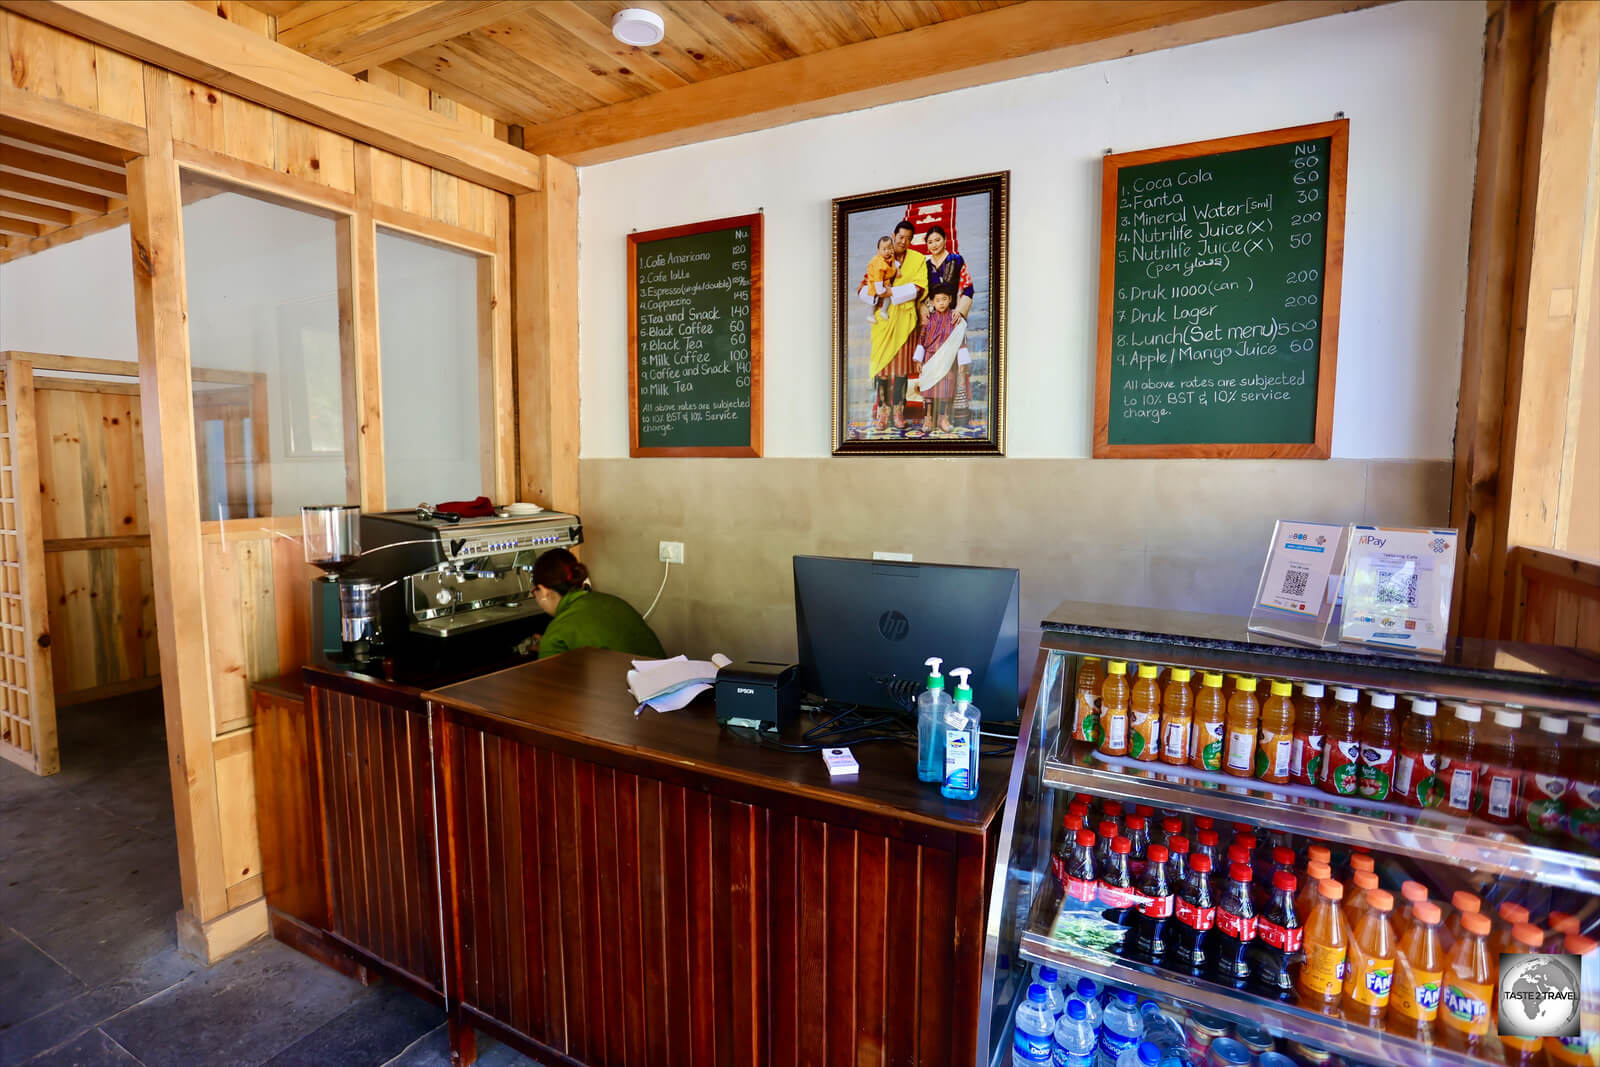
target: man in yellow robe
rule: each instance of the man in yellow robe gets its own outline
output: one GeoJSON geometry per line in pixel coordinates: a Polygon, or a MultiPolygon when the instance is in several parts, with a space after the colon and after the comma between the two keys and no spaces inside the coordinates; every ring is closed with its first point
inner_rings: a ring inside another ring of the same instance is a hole
{"type": "MultiPolygon", "coordinates": [[[[915,229],[909,221],[901,220],[892,231],[893,252],[899,267],[890,289],[890,300],[883,317],[872,324],[870,373],[874,380],[877,397],[875,427],[884,428],[890,412],[896,429],[904,429],[904,409],[908,380],[914,370],[913,361],[919,325],[919,308],[928,286],[927,262],[923,254],[909,246],[915,229]]],[[[864,282],[859,294],[869,308],[874,304],[876,294],[864,282]]]]}

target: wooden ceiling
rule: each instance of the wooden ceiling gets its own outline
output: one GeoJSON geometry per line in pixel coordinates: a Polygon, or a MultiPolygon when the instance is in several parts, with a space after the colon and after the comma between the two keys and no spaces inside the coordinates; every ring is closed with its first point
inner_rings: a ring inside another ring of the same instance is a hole
{"type": "MultiPolygon", "coordinates": [[[[1009,6],[1014,0],[534,0],[257,0],[252,5],[276,18],[278,42],[351,73],[381,66],[512,126],[532,126],[751,69],[1009,6]],[[610,22],[617,10],[640,6],[656,11],[666,23],[665,41],[648,49],[625,46],[611,37],[610,22]]],[[[910,56],[907,61],[937,71],[937,57],[910,56]]]]}
{"type": "Polygon", "coordinates": [[[126,216],[127,178],[120,152],[57,133],[46,133],[0,115],[0,257],[24,246],[38,247],[56,231],[99,218],[106,218],[110,226],[126,216]]]}

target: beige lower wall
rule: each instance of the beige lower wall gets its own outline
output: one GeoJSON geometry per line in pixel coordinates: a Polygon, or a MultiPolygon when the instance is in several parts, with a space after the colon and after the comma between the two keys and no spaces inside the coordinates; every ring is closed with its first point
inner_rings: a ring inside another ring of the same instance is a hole
{"type": "Polygon", "coordinates": [[[1144,461],[850,458],[833,459],[590,459],[581,462],[585,556],[597,588],[623,596],[643,612],[661,584],[660,539],[685,542],[685,566],[675,569],[651,621],[669,651],[704,656],[719,650],[735,658],[792,660],[795,650],[791,557],[796,554],[868,556],[875,550],[911,552],[919,561],[1020,567],[1023,671],[1030,670],[1041,618],[1065,598],[1230,613],[1247,613],[1274,518],[1442,526],[1448,519],[1452,473],[1449,461],[1144,461]]]}

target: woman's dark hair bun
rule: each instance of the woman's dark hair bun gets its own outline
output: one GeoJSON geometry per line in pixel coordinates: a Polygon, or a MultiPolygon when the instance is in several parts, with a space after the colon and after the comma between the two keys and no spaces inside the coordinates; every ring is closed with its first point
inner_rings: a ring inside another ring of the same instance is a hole
{"type": "Polygon", "coordinates": [[[563,595],[584,585],[589,576],[588,568],[565,548],[556,548],[548,551],[538,557],[534,564],[533,579],[535,585],[542,586],[563,595]]]}

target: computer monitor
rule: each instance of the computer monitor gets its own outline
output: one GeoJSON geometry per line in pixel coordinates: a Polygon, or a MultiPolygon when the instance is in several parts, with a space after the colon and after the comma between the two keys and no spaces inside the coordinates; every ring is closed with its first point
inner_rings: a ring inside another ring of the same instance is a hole
{"type": "MultiPolygon", "coordinates": [[[[893,679],[919,693],[927,676],[926,658],[942,657],[944,671],[970,666],[975,700],[985,720],[1015,720],[1019,713],[1018,672],[1019,571],[1015,569],[808,556],[793,557],[801,684],[807,691],[830,700],[872,707],[895,707],[899,702],[881,680],[893,679]]],[[[947,679],[947,689],[953,694],[955,682],[947,679]]]]}

